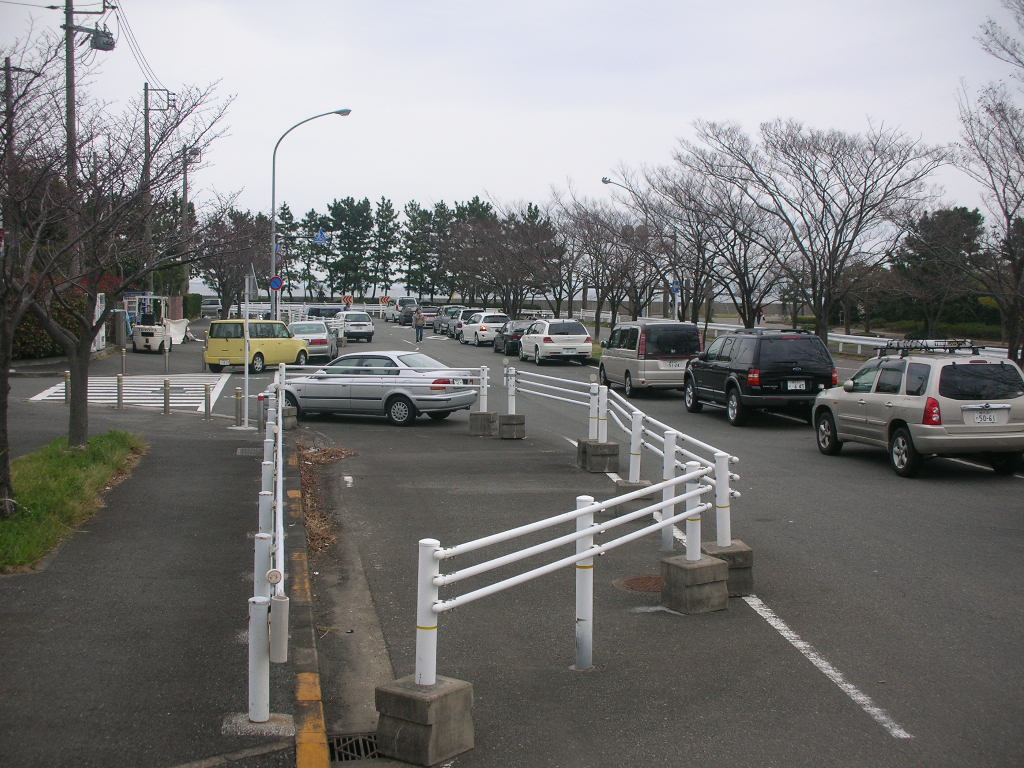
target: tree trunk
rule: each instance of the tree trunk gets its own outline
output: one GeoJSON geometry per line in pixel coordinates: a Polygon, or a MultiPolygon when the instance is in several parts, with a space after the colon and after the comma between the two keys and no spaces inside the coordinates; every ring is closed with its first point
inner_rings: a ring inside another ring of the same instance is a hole
{"type": "Polygon", "coordinates": [[[88,382],[92,337],[87,338],[79,338],[73,349],[69,350],[68,364],[71,375],[69,409],[68,444],[69,449],[83,449],[87,447],[89,434],[88,423],[88,382]]]}
{"type": "Polygon", "coordinates": [[[12,333],[6,332],[0,342],[0,520],[6,519],[13,515],[15,509],[13,488],[11,482],[10,451],[8,421],[8,400],[10,392],[10,367],[12,351],[12,333]]]}

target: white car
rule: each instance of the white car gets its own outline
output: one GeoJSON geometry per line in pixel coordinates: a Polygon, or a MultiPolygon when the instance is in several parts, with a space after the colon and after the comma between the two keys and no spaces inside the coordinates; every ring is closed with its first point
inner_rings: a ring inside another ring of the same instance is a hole
{"type": "Polygon", "coordinates": [[[504,314],[476,313],[463,323],[460,340],[464,344],[472,343],[478,347],[486,343],[492,344],[497,333],[505,323],[510,322],[510,318],[504,314]]]}
{"type": "Polygon", "coordinates": [[[570,319],[535,320],[524,333],[520,340],[519,357],[523,361],[531,359],[539,365],[548,360],[576,360],[585,365],[593,355],[592,336],[580,322],[570,319]]]}
{"type": "Polygon", "coordinates": [[[369,314],[363,311],[339,311],[331,323],[345,339],[356,340],[363,339],[368,342],[372,341],[375,330],[372,319],[369,314]]]}
{"type": "Polygon", "coordinates": [[[338,332],[328,327],[326,323],[321,321],[298,321],[289,324],[288,329],[297,338],[306,340],[308,344],[308,353],[310,358],[323,357],[329,360],[337,356],[339,347],[338,332]]]}
{"type": "Polygon", "coordinates": [[[286,382],[285,397],[288,405],[296,407],[299,416],[313,412],[337,412],[386,416],[391,423],[400,426],[410,426],[418,415],[425,414],[433,420],[444,420],[454,411],[468,409],[477,401],[478,390],[468,386],[477,383],[469,371],[449,368],[445,364],[423,354],[410,351],[368,351],[343,355],[313,374],[290,379],[286,382]]]}

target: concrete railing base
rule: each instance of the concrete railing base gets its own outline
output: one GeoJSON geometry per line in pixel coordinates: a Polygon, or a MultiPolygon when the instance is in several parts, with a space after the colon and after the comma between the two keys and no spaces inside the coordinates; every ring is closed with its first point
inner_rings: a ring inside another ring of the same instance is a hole
{"type": "Polygon", "coordinates": [[[741,540],[733,539],[730,545],[725,547],[719,546],[715,543],[703,543],[702,552],[708,556],[726,561],[728,565],[728,571],[727,584],[729,597],[742,597],[754,594],[754,588],[752,570],[753,558],[752,549],[741,540]]]}
{"type": "Polygon", "coordinates": [[[414,674],[375,688],[376,707],[380,715],[376,734],[378,749],[386,756],[419,766],[431,766],[474,748],[474,731],[472,717],[473,689],[469,682],[438,676],[434,686],[416,685],[414,674]]]}
{"type": "Polygon", "coordinates": [[[521,414],[503,414],[498,416],[498,437],[501,439],[524,439],[526,435],[525,424],[525,415],[521,414]]]}
{"type": "Polygon", "coordinates": [[[288,430],[297,428],[298,424],[297,417],[297,409],[293,406],[282,406],[282,421],[283,429],[288,430]]]}
{"type": "Polygon", "coordinates": [[[684,614],[699,614],[727,609],[728,603],[728,590],[727,585],[728,565],[726,561],[704,555],[697,561],[688,561],[684,555],[666,558],[661,561],[661,573],[664,584],[661,596],[661,604],[670,609],[684,614]]]}
{"type": "MultiPolygon", "coordinates": [[[[657,493],[653,493],[619,505],[614,512],[606,513],[613,516],[617,516],[633,512],[657,502],[661,499],[656,497],[657,493]]],[[[620,478],[614,481],[616,489],[616,495],[622,495],[648,487],[652,484],[644,480],[633,482],[620,478]]]]}
{"type": "Polygon", "coordinates": [[[497,412],[490,412],[474,411],[470,413],[469,430],[469,434],[475,436],[490,436],[494,435],[498,421],[498,416],[497,412]]]}
{"type": "Polygon", "coordinates": [[[619,473],[619,442],[602,442],[587,439],[579,441],[577,445],[577,466],[589,472],[598,473],[619,473]]]}

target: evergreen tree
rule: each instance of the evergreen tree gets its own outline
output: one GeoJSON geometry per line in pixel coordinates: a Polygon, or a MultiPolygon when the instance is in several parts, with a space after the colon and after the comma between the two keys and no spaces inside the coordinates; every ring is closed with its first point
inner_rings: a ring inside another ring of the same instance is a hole
{"type": "Polygon", "coordinates": [[[373,240],[374,225],[371,204],[367,198],[357,201],[350,196],[341,200],[335,200],[328,207],[332,232],[332,259],[324,263],[332,293],[355,293],[364,294],[370,280],[369,256],[373,240]]]}
{"type": "Polygon", "coordinates": [[[299,225],[300,238],[297,242],[296,249],[299,253],[301,268],[300,277],[306,288],[306,295],[311,300],[315,299],[322,291],[322,284],[317,271],[322,261],[330,255],[329,245],[314,244],[313,239],[321,228],[326,229],[329,225],[326,217],[312,209],[305,214],[299,225]]]}
{"type": "Polygon", "coordinates": [[[404,211],[406,219],[402,232],[402,252],[405,264],[399,279],[403,281],[408,292],[422,296],[429,281],[428,275],[430,256],[432,249],[432,211],[422,207],[415,201],[411,201],[406,204],[404,211]]]}
{"type": "Polygon", "coordinates": [[[394,207],[390,200],[382,196],[376,204],[368,273],[368,281],[373,291],[373,297],[376,298],[376,288],[380,288],[382,294],[387,291],[393,279],[398,260],[401,243],[401,225],[394,207]]]}
{"type": "Polygon", "coordinates": [[[290,302],[294,300],[294,284],[298,279],[299,273],[293,256],[296,252],[296,237],[299,225],[286,202],[279,207],[277,226],[278,274],[282,279],[284,284],[282,291],[287,291],[290,302]]]}

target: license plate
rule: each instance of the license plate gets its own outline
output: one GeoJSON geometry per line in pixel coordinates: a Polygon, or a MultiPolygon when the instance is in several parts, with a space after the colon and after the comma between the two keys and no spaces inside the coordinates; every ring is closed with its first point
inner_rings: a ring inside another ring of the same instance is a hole
{"type": "Polygon", "coordinates": [[[787,384],[787,389],[791,391],[802,390],[806,390],[806,381],[788,381],[787,384]]]}
{"type": "Polygon", "coordinates": [[[674,360],[666,362],[666,367],[674,369],[680,369],[686,367],[686,361],[680,360],[674,360]]]}
{"type": "Polygon", "coordinates": [[[975,423],[988,423],[993,424],[997,423],[997,417],[996,413],[990,412],[977,412],[975,415],[975,423]]]}
{"type": "Polygon", "coordinates": [[[454,378],[454,384],[457,385],[462,385],[464,384],[464,380],[460,378],[456,378],[455,380],[454,378]]]}
{"type": "Polygon", "coordinates": [[[563,355],[564,354],[575,354],[577,349],[573,348],[567,348],[562,350],[563,355]]]}
{"type": "Polygon", "coordinates": [[[220,359],[219,362],[220,365],[225,366],[230,364],[230,361],[226,359],[220,359]]]}

